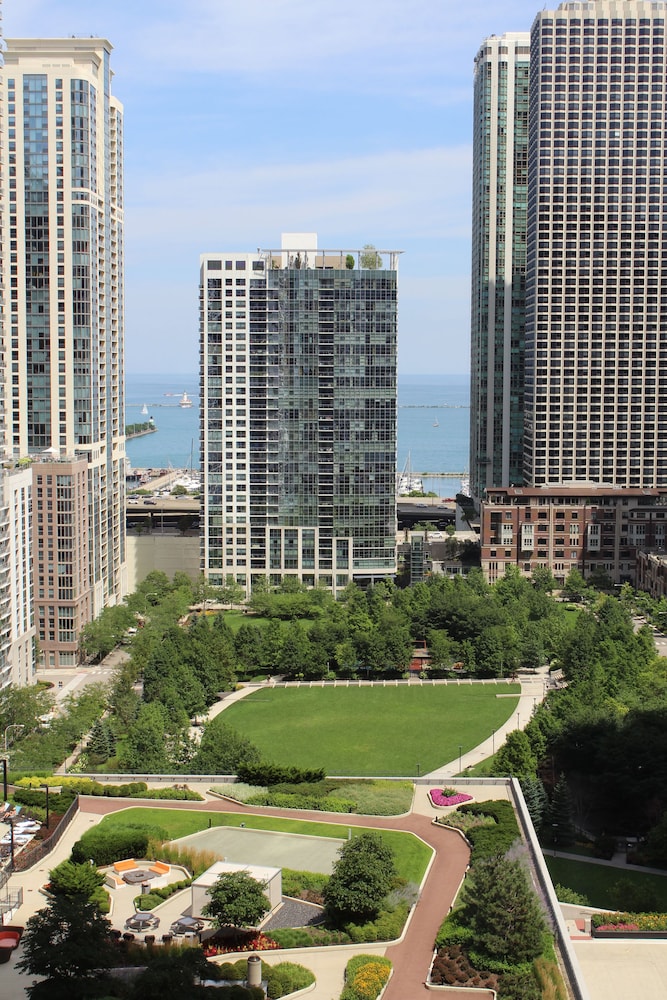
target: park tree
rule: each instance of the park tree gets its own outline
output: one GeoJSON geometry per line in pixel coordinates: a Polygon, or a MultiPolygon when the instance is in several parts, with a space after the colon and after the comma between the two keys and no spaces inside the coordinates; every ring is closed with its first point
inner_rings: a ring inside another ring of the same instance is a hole
{"type": "Polygon", "coordinates": [[[114,749],[114,741],[108,723],[101,719],[95,721],[90,734],[87,744],[87,750],[90,755],[94,755],[98,763],[102,763],[112,756],[114,749]]]}
{"type": "Polygon", "coordinates": [[[516,729],[507,734],[506,740],[496,756],[495,769],[498,774],[521,778],[532,777],[536,775],[537,761],[532,751],[528,736],[521,730],[516,729]]]}
{"type": "Polygon", "coordinates": [[[535,776],[520,776],[520,782],[522,791],[531,820],[538,834],[543,826],[544,819],[548,806],[548,798],[543,784],[539,777],[535,776]]]}
{"type": "Polygon", "coordinates": [[[257,880],[245,871],[222,873],[207,893],[210,897],[210,902],[205,905],[202,911],[204,915],[212,918],[215,926],[256,927],[271,907],[265,893],[266,883],[257,880]]]}
{"type": "Polygon", "coordinates": [[[110,937],[110,924],[95,905],[79,894],[73,895],[57,894],[45,907],[29,918],[22,939],[22,956],[15,966],[19,971],[42,979],[25,988],[30,1000],[87,1000],[108,995],[108,972],[115,960],[115,950],[110,937]]]}
{"type": "Polygon", "coordinates": [[[54,895],[79,896],[89,900],[96,896],[97,892],[104,883],[105,875],[94,866],[89,863],[76,863],[66,859],[49,872],[49,889],[54,895]]]}
{"type": "Polygon", "coordinates": [[[39,729],[41,716],[48,714],[53,708],[54,701],[53,696],[42,688],[36,685],[21,687],[11,685],[0,690],[0,730],[3,734],[9,726],[17,728],[8,734],[11,742],[39,729]]]}
{"type": "Polygon", "coordinates": [[[139,1000],[161,1000],[168,995],[183,1000],[199,1000],[210,991],[200,985],[202,980],[212,979],[215,971],[208,962],[200,948],[187,948],[183,950],[168,948],[152,954],[150,964],[133,981],[133,987],[131,995],[139,1000]]]}
{"type": "Polygon", "coordinates": [[[556,580],[551,570],[546,566],[538,566],[533,569],[531,576],[532,583],[536,590],[551,594],[556,587],[556,580]]]}
{"type": "Polygon", "coordinates": [[[549,807],[547,811],[546,820],[551,829],[551,840],[554,846],[566,847],[574,843],[574,828],[572,818],[572,799],[565,774],[561,774],[553,790],[549,807]]]}
{"type": "Polygon", "coordinates": [[[590,574],[588,578],[588,585],[598,590],[606,592],[612,592],[614,585],[613,580],[607,570],[602,566],[596,566],[590,574]]]}
{"type": "Polygon", "coordinates": [[[199,746],[190,764],[193,773],[204,774],[235,774],[240,763],[254,763],[259,761],[260,753],[256,746],[249,740],[223,721],[223,717],[220,714],[206,724],[199,746]]]}
{"type": "Polygon", "coordinates": [[[244,621],[240,626],[234,638],[235,655],[240,665],[249,671],[260,667],[262,639],[260,627],[244,621]]]}
{"type": "Polygon", "coordinates": [[[457,657],[458,651],[457,645],[451,638],[444,629],[433,629],[429,631],[427,639],[430,658],[432,666],[436,668],[443,668],[451,666],[457,657]]]}
{"type": "Polygon", "coordinates": [[[94,619],[83,627],[79,643],[81,651],[87,656],[100,661],[118,645],[127,629],[135,624],[135,618],[127,604],[108,606],[94,619]]]}
{"type": "Polygon", "coordinates": [[[280,655],[277,665],[278,670],[286,676],[297,677],[312,676],[310,669],[312,659],[310,642],[301,622],[294,621],[289,623],[285,628],[280,655]]]}
{"type": "Polygon", "coordinates": [[[230,607],[235,604],[241,604],[245,599],[245,589],[241,584],[237,583],[233,575],[227,575],[223,586],[219,588],[217,592],[220,603],[229,605],[230,607]]]}
{"type": "Polygon", "coordinates": [[[472,880],[472,886],[466,893],[466,907],[469,921],[474,933],[476,948],[489,958],[519,964],[533,960],[542,952],[545,921],[527,872],[521,860],[511,860],[503,856],[496,856],[475,864],[472,880]]]}
{"type": "Polygon", "coordinates": [[[351,921],[358,922],[370,919],[377,914],[385,897],[393,886],[396,876],[393,852],[376,833],[365,833],[347,842],[341,847],[330,878],[324,891],[324,898],[327,910],[337,922],[351,921]]]}
{"type": "Polygon", "coordinates": [[[577,601],[582,600],[588,589],[587,583],[579,570],[572,567],[566,578],[562,590],[562,596],[572,601],[577,601]]]}
{"type": "Polygon", "coordinates": [[[127,741],[122,753],[121,764],[126,771],[137,773],[163,773],[169,769],[170,762],[167,757],[165,742],[167,711],[159,702],[144,703],[139,710],[138,714],[127,735],[127,741]]]}

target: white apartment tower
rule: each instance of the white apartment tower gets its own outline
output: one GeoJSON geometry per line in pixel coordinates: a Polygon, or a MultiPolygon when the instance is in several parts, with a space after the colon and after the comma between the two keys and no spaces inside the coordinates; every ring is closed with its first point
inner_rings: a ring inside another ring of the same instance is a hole
{"type": "Polygon", "coordinates": [[[634,488],[667,487],[667,58],[665,52],[667,5],[659,0],[569,0],[536,15],[531,34],[530,75],[530,120],[526,303],[524,475],[529,486],[583,480],[634,488]]]}
{"type": "Polygon", "coordinates": [[[315,233],[283,234],[281,249],[206,254],[201,257],[200,304],[200,354],[202,397],[201,454],[204,483],[202,507],[202,568],[210,584],[219,585],[231,577],[249,592],[260,579],[274,585],[289,577],[337,592],[353,581],[366,584],[396,573],[396,517],[395,494],[396,438],[397,252],[318,250],[315,233]]]}
{"type": "Polygon", "coordinates": [[[470,477],[472,497],[480,498],[487,487],[522,483],[523,479],[523,414],[526,236],[530,39],[529,32],[515,32],[486,38],[475,58],[473,140],[473,237],[472,244],[470,477]]]}
{"type": "Polygon", "coordinates": [[[118,602],[125,592],[123,333],[123,270],[122,109],[111,93],[110,44],[102,39],[7,40],[0,94],[5,109],[6,139],[2,153],[5,288],[4,341],[7,381],[4,405],[7,455],[19,462],[32,460],[32,566],[37,635],[47,666],[75,664],[80,629],[106,605],[118,602]]]}

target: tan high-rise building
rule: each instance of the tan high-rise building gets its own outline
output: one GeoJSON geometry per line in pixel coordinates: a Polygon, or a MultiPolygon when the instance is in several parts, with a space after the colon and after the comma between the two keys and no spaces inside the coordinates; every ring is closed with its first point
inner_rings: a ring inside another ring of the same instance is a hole
{"type": "Polygon", "coordinates": [[[5,110],[6,138],[3,151],[5,310],[4,319],[6,456],[15,460],[33,459],[33,535],[32,566],[37,636],[47,667],[75,663],[79,629],[106,605],[118,602],[125,593],[123,330],[123,272],[122,109],[111,93],[110,44],[101,38],[7,40],[1,90],[5,110]]]}
{"type": "Polygon", "coordinates": [[[665,47],[667,4],[659,0],[569,0],[537,14],[531,31],[526,309],[524,483],[536,486],[582,480],[633,488],[667,487],[667,216],[665,165],[667,154],[667,58],[665,47]]]}

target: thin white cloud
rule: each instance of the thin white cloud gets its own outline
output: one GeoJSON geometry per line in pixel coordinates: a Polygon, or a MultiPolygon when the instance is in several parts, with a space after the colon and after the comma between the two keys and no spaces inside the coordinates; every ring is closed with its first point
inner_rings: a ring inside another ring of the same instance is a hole
{"type": "Polygon", "coordinates": [[[346,242],[360,231],[386,234],[395,244],[403,238],[468,236],[469,228],[469,200],[470,152],[468,147],[385,153],[317,162],[241,164],[199,173],[147,176],[128,192],[128,216],[133,221],[127,239],[159,243],[182,241],[184,232],[196,233],[200,240],[213,241],[199,247],[202,251],[219,245],[223,237],[229,247],[242,247],[265,234],[275,241],[281,229],[319,228],[342,235],[346,242]]]}
{"type": "Polygon", "coordinates": [[[245,78],[254,86],[260,79],[265,86],[284,91],[337,92],[347,95],[381,90],[396,96],[433,97],[439,104],[452,82],[446,101],[467,98],[456,78],[471,78],[473,57],[484,36],[508,30],[528,30],[539,6],[532,0],[468,0],[464,5],[446,0],[363,0],[355,5],[330,4],[329,0],[269,0],[263,3],[234,0],[113,0],[89,0],[83,7],[79,0],[5,0],[5,36],[92,34],[105,36],[115,45],[114,63],[124,82],[141,79],[152,86],[189,74],[211,74],[227,78],[245,78]]]}

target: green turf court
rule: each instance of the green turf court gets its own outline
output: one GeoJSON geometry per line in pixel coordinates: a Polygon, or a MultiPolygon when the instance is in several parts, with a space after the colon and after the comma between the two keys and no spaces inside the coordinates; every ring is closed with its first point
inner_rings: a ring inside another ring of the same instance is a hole
{"type": "MultiPolygon", "coordinates": [[[[198,831],[218,827],[240,827],[241,822],[245,823],[247,829],[270,831],[336,839],[349,834],[354,838],[369,829],[357,820],[356,825],[344,825],[305,820],[300,818],[288,819],[248,812],[238,813],[211,812],[198,809],[182,809],[172,810],[159,807],[130,807],[108,815],[101,820],[100,827],[109,827],[131,825],[143,825],[164,830],[169,840],[174,840],[188,836],[198,831]]],[[[425,842],[411,833],[392,830],[376,830],[380,837],[393,850],[399,876],[419,885],[432,855],[432,850],[425,842]]]]}
{"type": "Polygon", "coordinates": [[[198,850],[211,851],[227,862],[243,864],[252,864],[309,871],[330,875],[338,856],[338,851],[346,840],[330,838],[250,829],[246,827],[220,827],[208,829],[174,842],[178,846],[187,846],[198,850]]]}
{"type": "Polygon", "coordinates": [[[426,773],[451,761],[476,746],[507,721],[516,709],[520,692],[519,684],[498,683],[398,685],[387,682],[387,686],[359,687],[352,683],[348,686],[264,688],[231,705],[224,713],[224,721],[247,737],[258,746],[264,758],[280,764],[324,768],[328,775],[369,776],[413,776],[426,773]]]}

